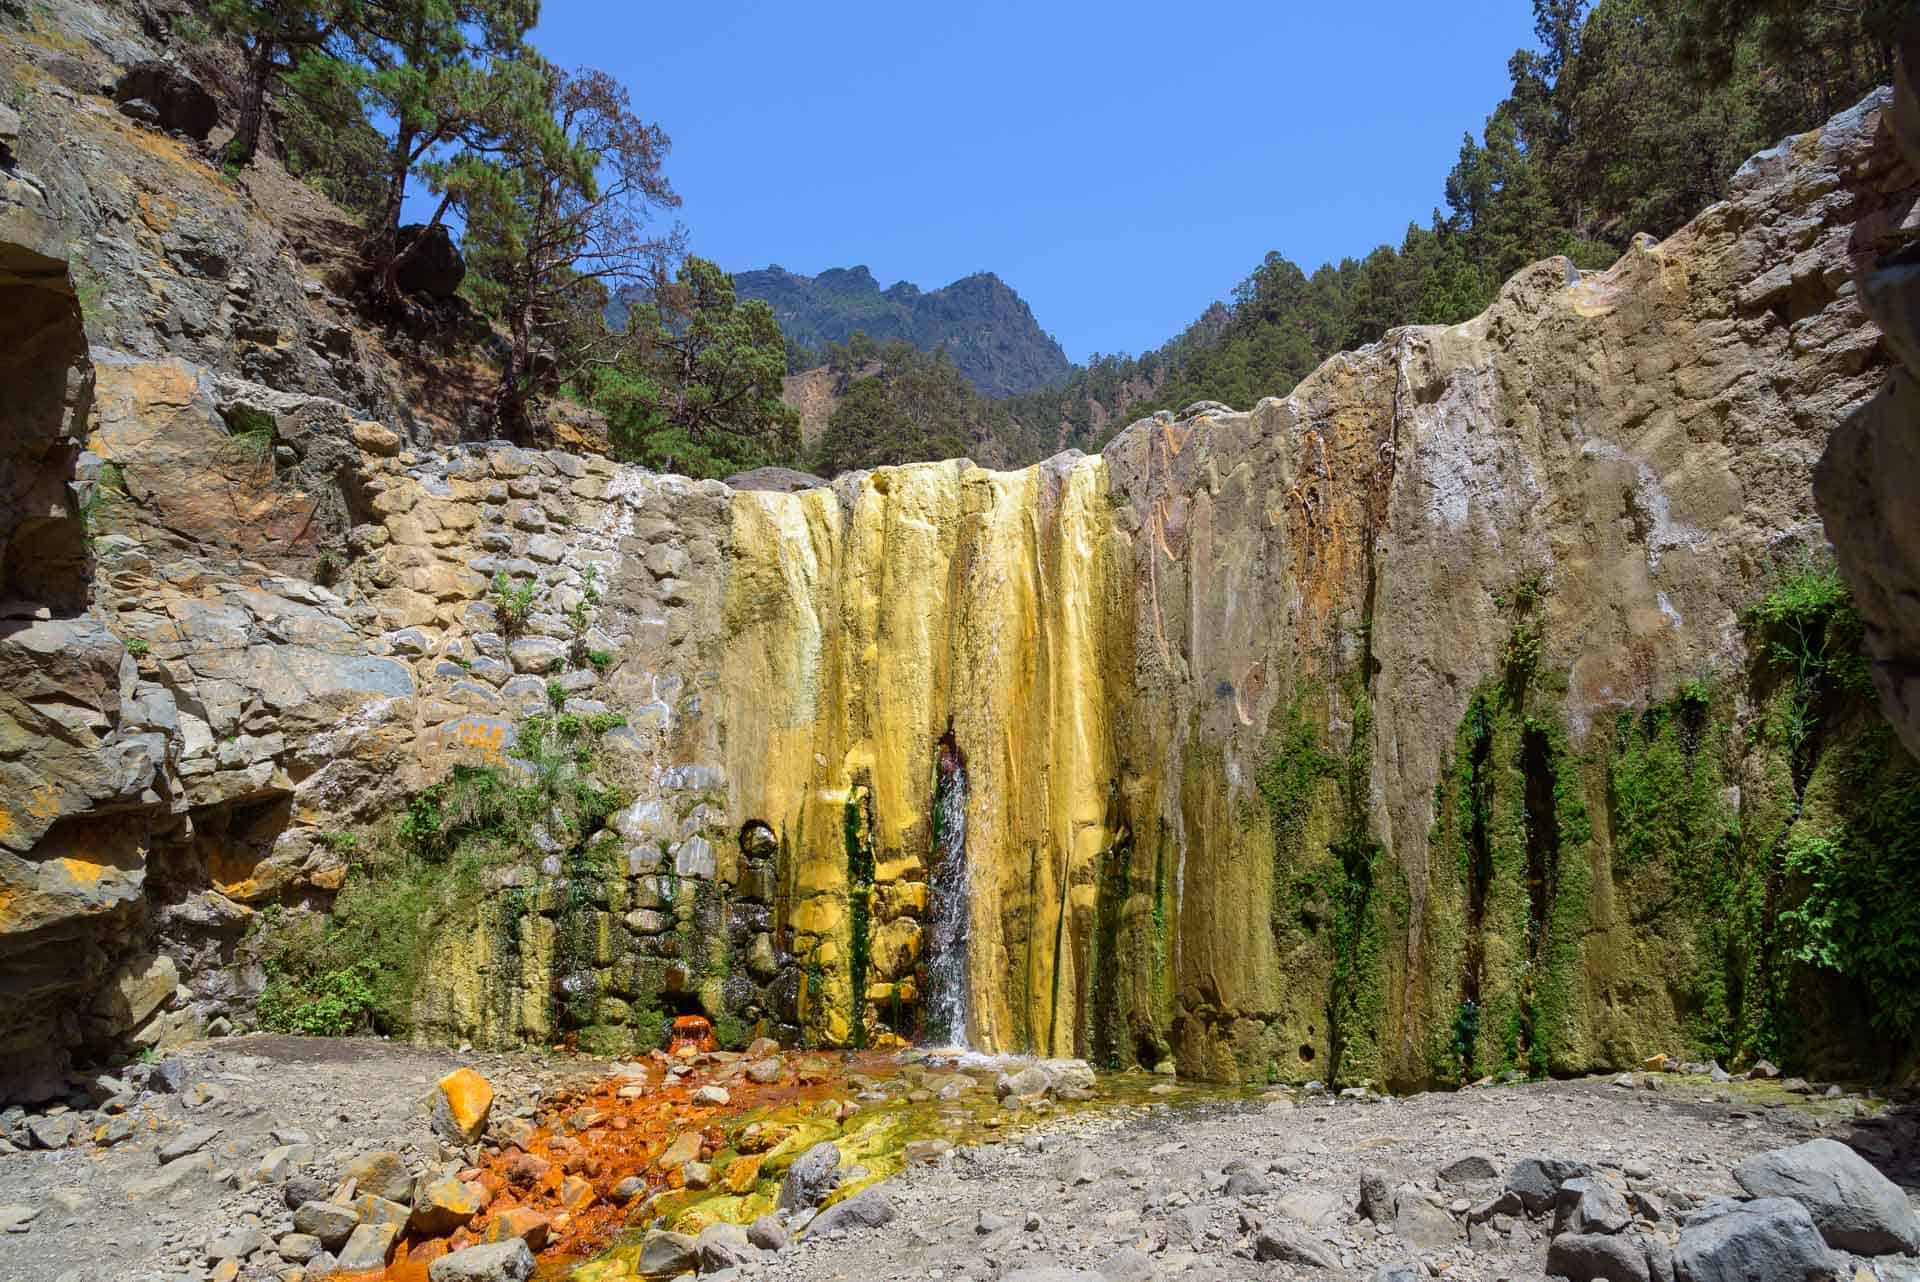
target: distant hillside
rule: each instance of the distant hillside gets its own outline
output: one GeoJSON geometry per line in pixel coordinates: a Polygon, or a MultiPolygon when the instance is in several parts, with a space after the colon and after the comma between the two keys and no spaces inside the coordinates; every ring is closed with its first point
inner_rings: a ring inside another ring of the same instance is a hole
{"type": "Polygon", "coordinates": [[[741,299],[764,299],[772,307],[790,347],[821,353],[828,343],[843,343],[859,331],[880,342],[902,340],[924,352],[944,349],[961,372],[984,394],[997,398],[1054,387],[1064,382],[1072,368],[1063,350],[1037,323],[1030,308],[1017,293],[991,272],[977,273],[930,292],[903,281],[883,291],[867,267],[834,268],[809,278],[773,265],[767,269],[734,273],[736,292],[741,299]]]}

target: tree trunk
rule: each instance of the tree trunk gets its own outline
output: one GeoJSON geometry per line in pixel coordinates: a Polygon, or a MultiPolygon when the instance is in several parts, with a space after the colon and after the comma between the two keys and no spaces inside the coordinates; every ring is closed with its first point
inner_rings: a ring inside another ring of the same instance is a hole
{"type": "Polygon", "coordinates": [[[385,306],[398,306],[402,300],[397,278],[398,264],[398,235],[415,132],[404,124],[399,128],[389,156],[388,188],[381,218],[370,246],[370,256],[376,275],[374,293],[377,300],[385,306]]]}
{"type": "Polygon", "coordinates": [[[272,75],[275,43],[269,36],[257,36],[250,54],[236,130],[226,147],[226,162],[241,168],[250,163],[258,149],[268,80],[272,75]]]}
{"type": "Polygon", "coordinates": [[[527,445],[528,414],[527,407],[531,393],[534,302],[530,290],[515,305],[510,323],[511,339],[507,363],[495,396],[494,409],[497,426],[510,440],[527,445]]]}

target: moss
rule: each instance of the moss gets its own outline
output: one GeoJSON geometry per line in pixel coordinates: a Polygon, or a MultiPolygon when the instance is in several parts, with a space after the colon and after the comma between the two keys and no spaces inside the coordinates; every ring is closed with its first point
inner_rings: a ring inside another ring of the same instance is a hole
{"type": "Polygon", "coordinates": [[[873,828],[868,809],[869,796],[864,788],[856,788],[850,794],[843,812],[844,840],[847,863],[850,926],[849,967],[852,996],[850,1016],[854,1046],[864,1047],[867,1041],[866,994],[870,961],[871,900],[875,874],[875,855],[872,836],[873,828]]]}
{"type": "MultiPolygon", "coordinates": [[[[1327,707],[1329,687],[1316,680],[1302,681],[1276,708],[1255,778],[1274,852],[1269,929],[1289,983],[1318,986],[1328,1056],[1323,1075],[1336,1084],[1381,1080],[1385,1072],[1379,1041],[1386,1022],[1386,962],[1397,904],[1404,914],[1408,900],[1401,876],[1370,829],[1372,708],[1366,685],[1355,675],[1339,687],[1351,710],[1347,751],[1333,752],[1315,710],[1327,707]]],[[[1284,1020],[1269,1028],[1268,1043],[1242,1071],[1257,1078],[1279,1056],[1311,1063],[1312,1027],[1289,1028],[1284,1020]]]]}
{"type": "Polygon", "coordinates": [[[1801,894],[1779,919],[1792,960],[1851,980],[1864,990],[1873,1028],[1896,1053],[1910,1046],[1920,1028],[1920,901],[1913,889],[1920,881],[1920,765],[1894,742],[1890,727],[1877,719],[1834,753],[1835,823],[1800,825],[1787,843],[1786,868],[1801,894]]]}

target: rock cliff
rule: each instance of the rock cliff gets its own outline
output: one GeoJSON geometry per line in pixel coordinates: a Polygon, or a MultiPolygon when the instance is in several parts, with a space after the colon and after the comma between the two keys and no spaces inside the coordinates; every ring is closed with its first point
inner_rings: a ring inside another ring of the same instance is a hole
{"type": "MultiPolygon", "coordinates": [[[[1789,961],[1780,934],[1782,841],[1841,823],[1859,777],[1844,749],[1875,732],[1864,708],[1835,704],[1814,740],[1775,733],[1783,686],[1743,612],[1823,542],[1811,473],[1834,428],[1872,399],[1888,367],[1852,280],[1878,243],[1908,230],[1919,177],[1893,143],[1885,94],[1751,161],[1722,205],[1598,274],[1538,263],[1467,325],[1399,330],[1245,413],[1208,405],[1134,424],[1104,453],[998,474],[959,461],[882,470],[787,494],[653,475],[590,456],[475,445],[440,448],[324,360],[325,334],[244,339],[244,316],[175,343],[132,285],[87,302],[102,236],[72,202],[102,178],[8,170],[0,221],[1,350],[29,391],[0,417],[6,472],[0,722],[0,1054],[8,1091],[34,1094],[69,1055],[249,1026],[263,979],[252,944],[286,920],[326,912],[370,849],[451,806],[450,769],[523,771],[592,736],[593,817],[569,843],[544,818],[512,827],[518,855],[448,870],[408,980],[416,1036],[634,1050],[654,1003],[833,1045],[963,1031],[972,1043],[1229,1077],[1425,1083],[1504,1070],[1577,1071],[1680,1048],[1730,1054],[1782,1035],[1767,1012],[1794,1010],[1790,1054],[1834,1072],[1884,1068],[1853,988],[1789,961]]],[[[222,294],[282,288],[294,270],[228,258],[222,294]]],[[[174,145],[105,110],[96,125],[135,149],[174,145]]],[[[168,273],[148,301],[201,288],[168,273]]],[[[543,784],[583,795],[562,759],[543,784]]]]}

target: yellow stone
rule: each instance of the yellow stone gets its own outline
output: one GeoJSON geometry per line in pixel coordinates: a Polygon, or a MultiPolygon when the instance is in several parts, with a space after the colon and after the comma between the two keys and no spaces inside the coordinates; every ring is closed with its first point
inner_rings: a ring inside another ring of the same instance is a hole
{"type": "Polygon", "coordinates": [[[843,905],[836,900],[825,896],[815,896],[804,901],[793,910],[792,922],[795,929],[807,933],[828,934],[838,927],[844,916],[843,905]]]}
{"type": "Polygon", "coordinates": [[[441,1079],[437,1086],[433,1115],[434,1129],[447,1138],[468,1144],[476,1143],[485,1129],[493,1100],[493,1089],[485,1078],[471,1069],[461,1068],[441,1079]]]}
{"type": "Polygon", "coordinates": [[[678,1135],[656,1160],[655,1165],[658,1169],[671,1172],[682,1167],[687,1163],[698,1159],[701,1147],[701,1138],[698,1131],[689,1130],[678,1135]]]}
{"type": "Polygon", "coordinates": [[[730,1193],[741,1195],[748,1193],[757,1183],[764,1157],[760,1155],[736,1157],[727,1167],[723,1177],[723,1184],[730,1193]]]}

